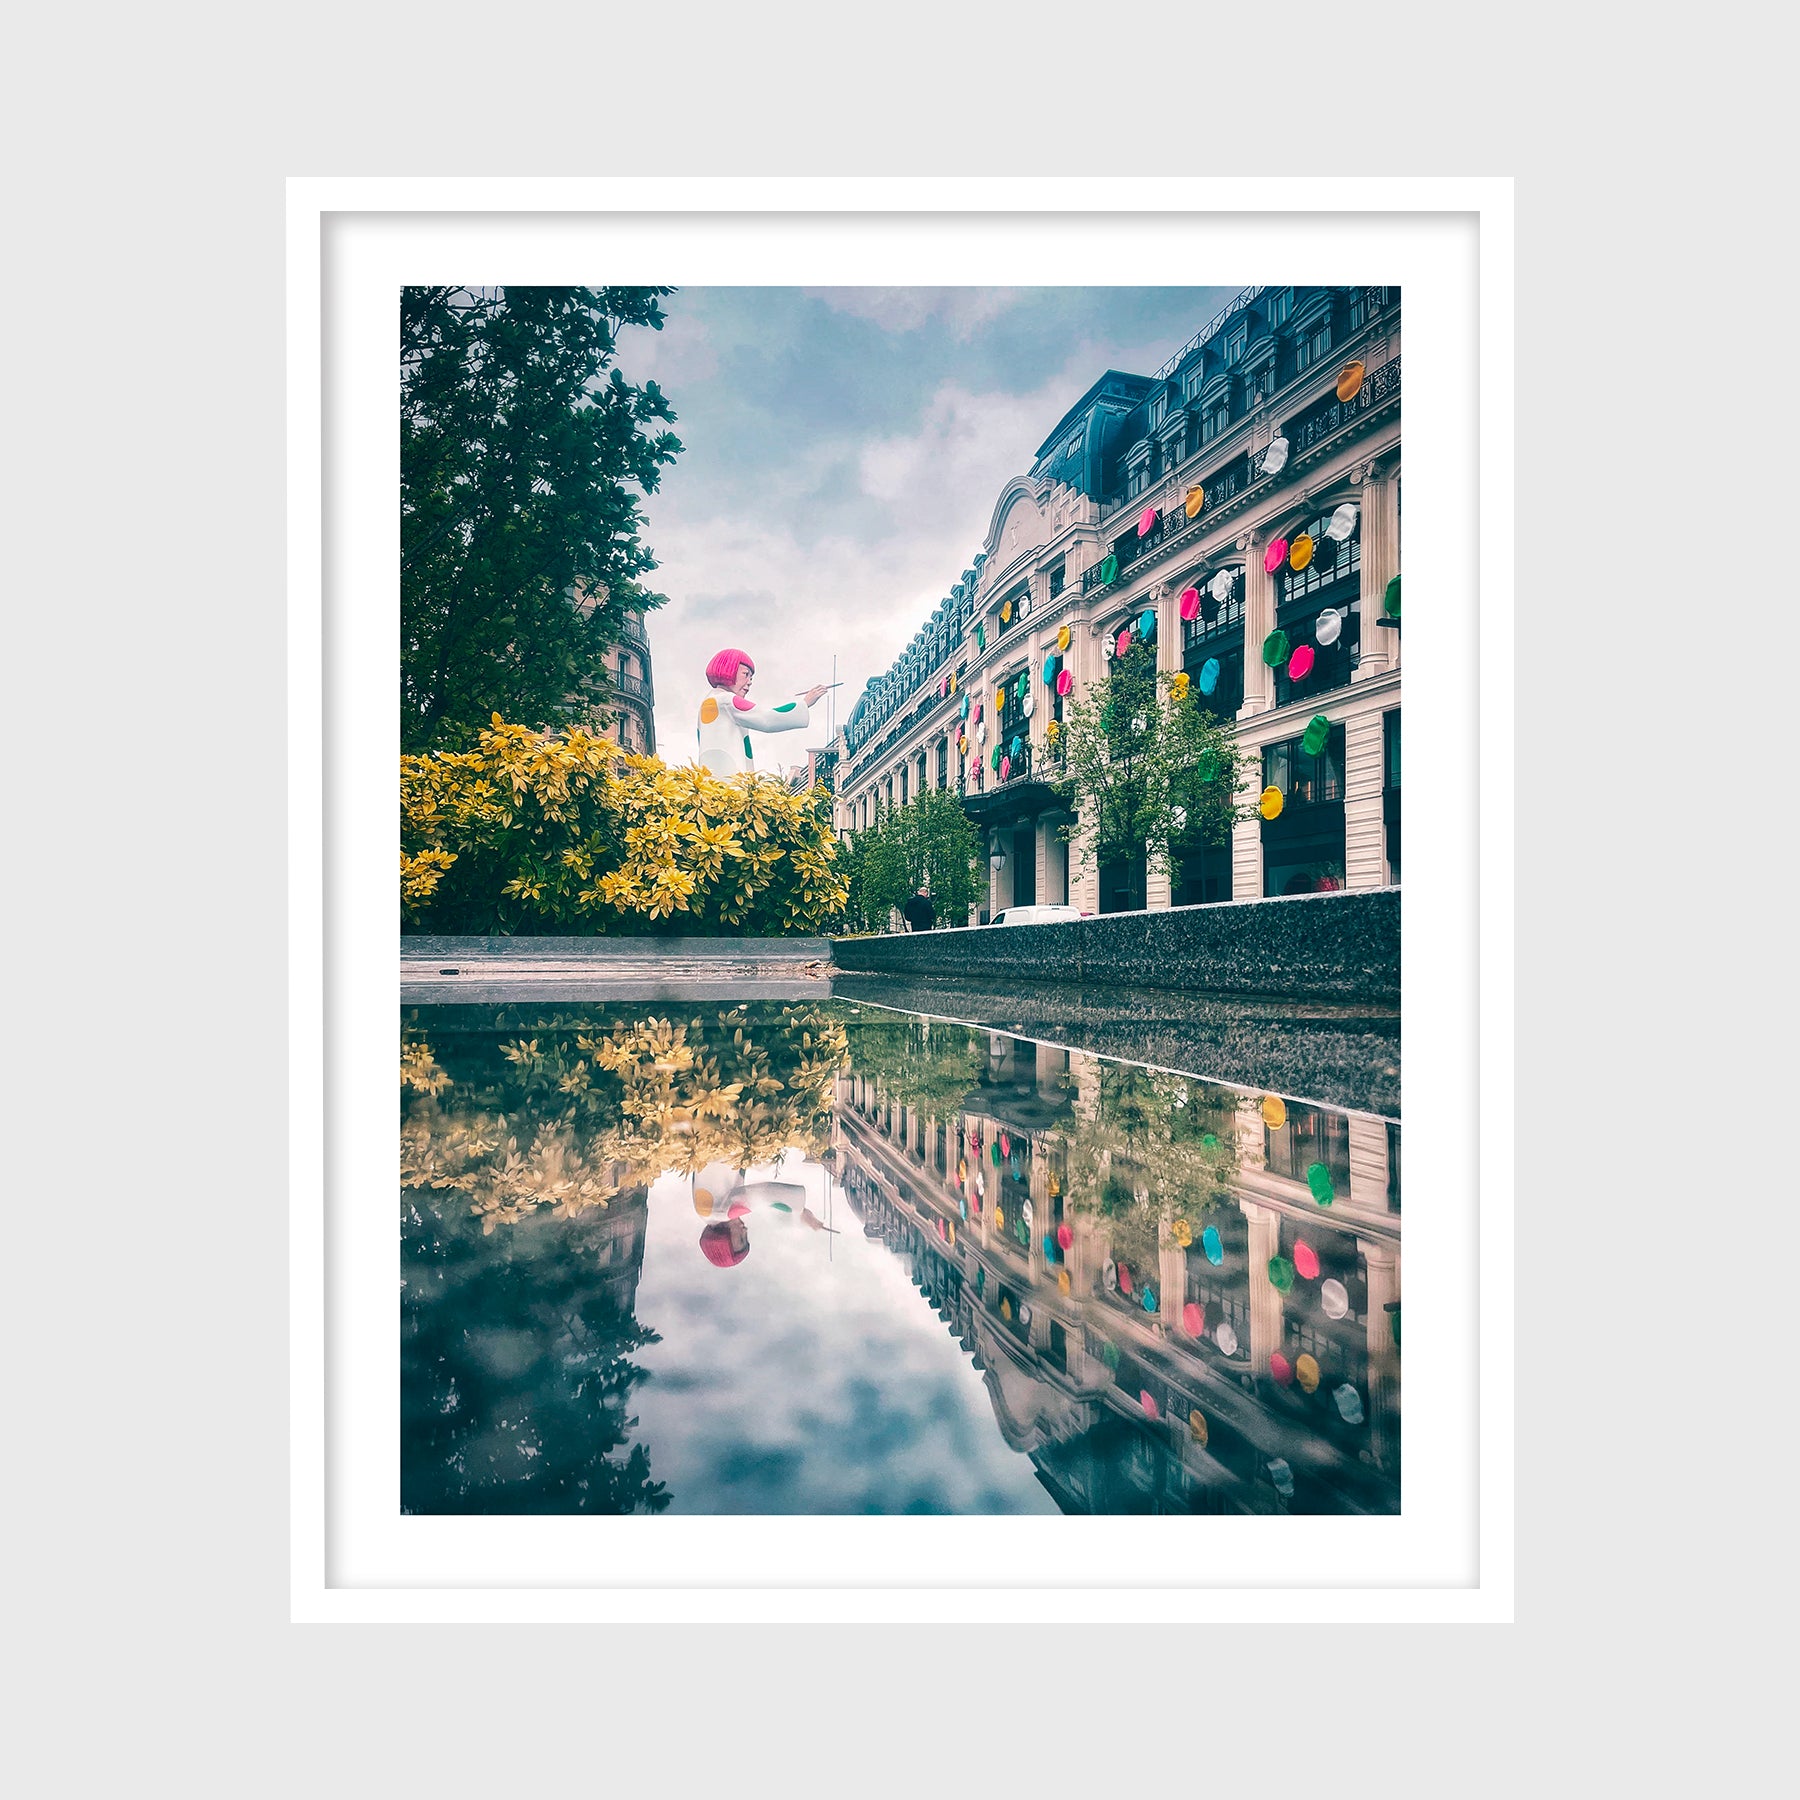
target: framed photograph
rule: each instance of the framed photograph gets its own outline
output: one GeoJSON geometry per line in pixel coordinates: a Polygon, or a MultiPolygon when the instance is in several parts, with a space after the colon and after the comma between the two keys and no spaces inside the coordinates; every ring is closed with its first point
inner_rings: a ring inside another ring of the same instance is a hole
{"type": "Polygon", "coordinates": [[[295,180],[289,185],[292,1607],[297,1620],[932,1621],[1508,1620],[1512,1615],[1512,185],[1506,180],[295,180]]]}

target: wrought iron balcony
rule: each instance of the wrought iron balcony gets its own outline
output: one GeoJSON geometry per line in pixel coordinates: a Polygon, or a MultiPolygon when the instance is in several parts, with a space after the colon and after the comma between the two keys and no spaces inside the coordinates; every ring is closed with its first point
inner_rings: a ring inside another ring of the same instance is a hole
{"type": "Polygon", "coordinates": [[[1352,400],[1344,402],[1331,395],[1288,424],[1286,430],[1293,456],[1298,457],[1400,394],[1401,360],[1397,355],[1370,373],[1352,400]]]}
{"type": "Polygon", "coordinates": [[[610,677],[614,690],[620,698],[637,701],[647,706],[654,704],[653,684],[648,680],[622,672],[613,672],[610,677]]]}

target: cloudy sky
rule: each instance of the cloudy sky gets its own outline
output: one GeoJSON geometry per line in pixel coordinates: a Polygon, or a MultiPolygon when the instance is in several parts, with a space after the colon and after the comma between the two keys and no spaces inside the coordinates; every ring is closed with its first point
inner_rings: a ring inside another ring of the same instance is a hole
{"type": "MultiPolygon", "coordinates": [[[[773,702],[829,678],[836,655],[840,723],[867,681],[887,667],[978,551],[1001,487],[1028,465],[1061,415],[1108,367],[1150,374],[1234,295],[1227,288],[683,289],[668,298],[663,332],[627,331],[618,364],[629,380],[658,379],[672,401],[684,450],[646,505],[647,538],[661,565],[652,579],[670,599],[651,619],[659,752],[670,762],[690,759],[706,660],[727,645],[745,650],[757,663],[756,696],[773,702]]],[[[758,741],[759,766],[792,765],[827,738],[823,703],[811,731],[758,741]]]]}

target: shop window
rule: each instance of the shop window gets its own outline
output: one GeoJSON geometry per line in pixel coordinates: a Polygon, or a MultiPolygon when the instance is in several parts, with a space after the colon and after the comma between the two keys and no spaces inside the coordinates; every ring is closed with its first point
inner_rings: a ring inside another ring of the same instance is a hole
{"type": "Polygon", "coordinates": [[[1134,857],[1101,864],[1099,872],[1101,911],[1107,913],[1145,910],[1146,903],[1146,880],[1147,868],[1145,855],[1141,850],[1134,857]]]}
{"type": "Polygon", "coordinates": [[[1300,736],[1263,748],[1263,785],[1279,788],[1289,806],[1343,801],[1345,729],[1341,723],[1333,725],[1325,748],[1314,754],[1306,753],[1300,736]]]}
{"type": "Polygon", "coordinates": [[[1336,1193],[1347,1197],[1350,1183],[1349,1126],[1347,1115],[1297,1102],[1288,1102],[1285,1122],[1278,1130],[1265,1126],[1265,1165],[1270,1174],[1292,1181],[1305,1182],[1310,1164],[1321,1163],[1330,1171],[1336,1193]]]}

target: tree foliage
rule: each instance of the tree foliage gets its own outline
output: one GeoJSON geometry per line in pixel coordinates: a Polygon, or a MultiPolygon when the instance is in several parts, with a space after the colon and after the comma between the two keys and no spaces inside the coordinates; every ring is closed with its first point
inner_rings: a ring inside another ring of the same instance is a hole
{"type": "Polygon", "coordinates": [[[1090,836],[1072,828],[1066,835],[1085,846],[1089,865],[1128,858],[1144,852],[1173,879],[1175,863],[1228,839],[1242,808],[1237,797],[1245,760],[1231,729],[1195,703],[1185,675],[1156,671],[1154,648],[1138,643],[1116,662],[1109,676],[1066,706],[1060,743],[1071,799],[1090,836]]]}
{"type": "Polygon", "coordinates": [[[494,711],[536,727],[558,721],[560,706],[586,679],[607,692],[604,651],[616,641],[620,613],[662,604],[642,580],[657,564],[640,537],[639,494],[649,494],[682,446],[661,424],[676,417],[654,380],[633,386],[613,363],[620,333],[631,324],[661,329],[663,288],[414,288],[401,294],[401,446],[402,742],[405,749],[466,748],[494,711]]]}
{"type": "Polygon", "coordinates": [[[401,757],[401,904],[406,929],[449,934],[577,933],[778,936],[814,932],[844,904],[844,881],[836,867],[829,794],[821,788],[794,796],[779,779],[751,774],[722,780],[696,764],[669,769],[656,758],[630,755],[583,727],[545,735],[495,718],[470,751],[401,757]]]}
{"type": "Polygon", "coordinates": [[[872,929],[885,929],[891,909],[903,906],[922,884],[927,884],[939,925],[963,924],[982,890],[977,873],[982,841],[953,790],[927,790],[902,807],[878,809],[873,825],[856,839],[856,900],[859,913],[872,929]]]}

